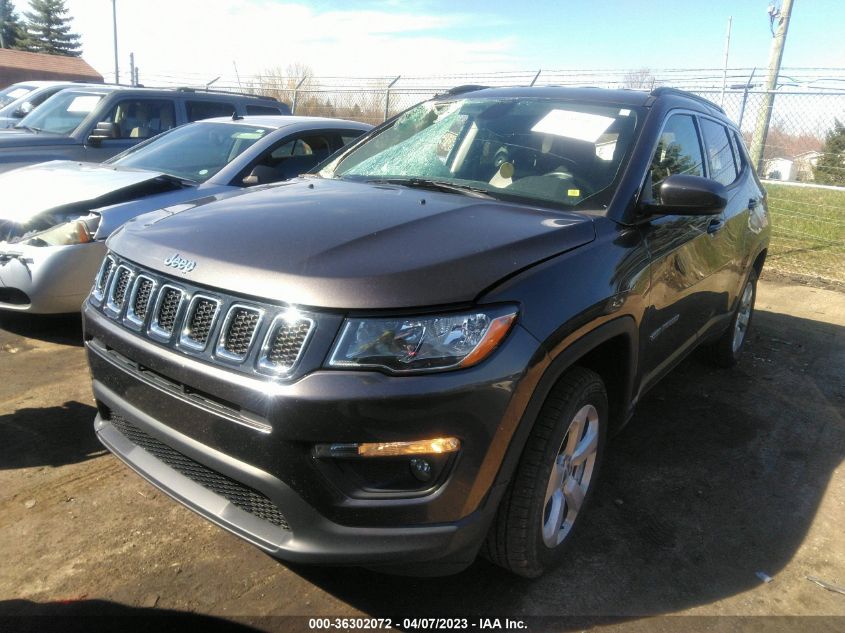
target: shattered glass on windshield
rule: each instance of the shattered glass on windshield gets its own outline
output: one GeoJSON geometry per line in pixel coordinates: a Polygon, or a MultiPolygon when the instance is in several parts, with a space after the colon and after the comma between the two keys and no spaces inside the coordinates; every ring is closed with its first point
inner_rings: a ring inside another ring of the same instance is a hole
{"type": "Polygon", "coordinates": [[[568,207],[587,206],[600,208],[607,203],[625,156],[631,146],[639,117],[637,110],[606,104],[535,98],[477,98],[446,101],[428,101],[401,115],[388,127],[365,143],[342,155],[321,171],[321,176],[373,181],[385,181],[406,186],[455,185],[503,199],[518,199],[548,202],[568,207]]]}

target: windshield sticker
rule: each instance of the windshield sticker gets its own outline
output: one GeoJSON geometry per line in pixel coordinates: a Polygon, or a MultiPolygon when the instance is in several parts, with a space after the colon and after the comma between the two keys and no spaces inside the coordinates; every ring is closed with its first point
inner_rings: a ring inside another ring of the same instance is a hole
{"type": "Polygon", "coordinates": [[[255,140],[261,138],[263,131],[258,132],[242,132],[234,134],[232,138],[238,140],[255,140]]]}
{"type": "Polygon", "coordinates": [[[567,194],[570,197],[579,197],[580,195],[580,190],[578,189],[568,189],[567,194]]]}
{"type": "Polygon", "coordinates": [[[580,140],[593,143],[606,131],[616,119],[610,117],[568,110],[556,109],[551,111],[532,127],[532,131],[547,134],[580,140]]]}
{"type": "Polygon", "coordinates": [[[620,109],[619,114],[621,116],[629,116],[631,112],[631,110],[629,109],[620,109]]]}
{"type": "Polygon", "coordinates": [[[94,109],[101,98],[100,96],[90,95],[86,95],[84,96],[79,96],[73,99],[67,109],[68,112],[83,113],[89,113],[94,109]]]}

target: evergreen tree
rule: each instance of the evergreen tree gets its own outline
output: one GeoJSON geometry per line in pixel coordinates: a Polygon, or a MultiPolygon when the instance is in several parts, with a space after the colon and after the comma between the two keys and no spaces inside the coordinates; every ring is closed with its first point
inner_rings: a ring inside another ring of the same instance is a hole
{"type": "Polygon", "coordinates": [[[17,48],[23,35],[23,29],[19,19],[10,0],[0,0],[0,48],[17,48]]]}
{"type": "Polygon", "coordinates": [[[836,118],[833,128],[827,133],[825,144],[822,150],[823,154],[819,158],[813,172],[815,182],[821,184],[845,186],[845,126],[836,118]]]}
{"type": "Polygon", "coordinates": [[[25,30],[26,34],[24,39],[21,43],[21,48],[33,52],[72,56],[81,56],[80,36],[71,31],[70,19],[64,0],[30,0],[30,11],[24,13],[26,20],[25,30]]]}

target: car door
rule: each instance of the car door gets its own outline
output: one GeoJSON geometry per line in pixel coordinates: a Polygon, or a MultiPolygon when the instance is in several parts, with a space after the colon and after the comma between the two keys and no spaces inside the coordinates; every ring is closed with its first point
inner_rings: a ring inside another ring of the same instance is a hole
{"type": "Polygon", "coordinates": [[[714,298],[710,320],[703,325],[705,330],[720,326],[730,315],[738,292],[741,286],[746,265],[744,261],[744,239],[747,234],[748,216],[757,196],[749,188],[755,185],[748,169],[744,170],[732,132],[721,121],[700,115],[699,122],[706,153],[709,177],[726,187],[728,203],[725,209],[719,216],[712,218],[708,226],[709,239],[714,269],[709,285],[714,298]]]}
{"type": "MultiPolygon", "coordinates": [[[[721,266],[710,230],[718,224],[718,216],[663,215],[652,218],[642,227],[651,260],[651,285],[649,293],[649,306],[644,317],[642,349],[644,384],[648,385],[658,379],[686,354],[696,343],[699,331],[708,323],[715,308],[715,300],[712,294],[713,274],[721,266]]],[[[708,168],[696,118],[692,112],[673,112],[666,118],[654,152],[647,180],[644,184],[654,198],[658,198],[660,185],[669,175],[682,174],[706,177],[708,168]]]]}
{"type": "Polygon", "coordinates": [[[173,100],[164,98],[146,98],[130,97],[119,100],[97,120],[88,132],[86,146],[86,161],[101,162],[146,139],[176,126],[175,104],[173,100]]]}

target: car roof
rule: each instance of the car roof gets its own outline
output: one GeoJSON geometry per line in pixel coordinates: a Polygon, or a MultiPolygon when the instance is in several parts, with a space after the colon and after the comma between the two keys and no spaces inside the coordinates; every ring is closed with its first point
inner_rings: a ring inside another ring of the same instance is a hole
{"type": "Polygon", "coordinates": [[[108,94],[115,92],[135,92],[139,94],[160,95],[182,95],[189,98],[197,97],[204,98],[229,98],[242,99],[250,101],[260,101],[280,103],[276,98],[262,95],[254,95],[220,91],[211,91],[176,88],[137,87],[111,84],[71,84],[65,89],[69,91],[78,90],[89,92],[108,94]]]}
{"type": "Polygon", "coordinates": [[[559,99],[636,106],[646,105],[650,97],[649,93],[637,90],[623,89],[609,89],[593,87],[535,86],[507,87],[501,87],[491,88],[479,86],[457,87],[437,97],[443,99],[450,97],[497,98],[536,98],[559,99]]]}
{"type": "Polygon", "coordinates": [[[333,128],[350,126],[356,129],[369,129],[373,126],[359,122],[334,118],[286,115],[248,115],[234,119],[227,117],[215,117],[196,122],[206,122],[236,124],[244,124],[276,129],[301,125],[317,127],[333,128]]]}
{"type": "Polygon", "coordinates": [[[724,115],[723,108],[703,97],[680,89],[668,87],[659,87],[649,91],[633,89],[611,89],[595,87],[575,87],[551,86],[490,88],[479,86],[461,86],[437,96],[442,98],[471,96],[475,98],[515,98],[524,97],[558,99],[632,106],[651,106],[658,98],[683,104],[687,107],[712,114],[724,115]]]}

